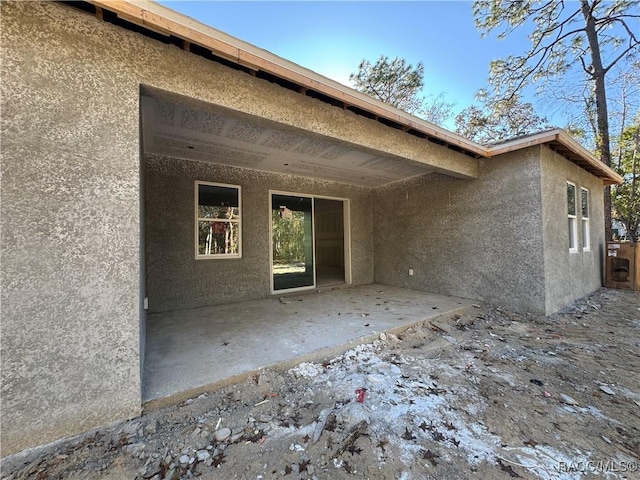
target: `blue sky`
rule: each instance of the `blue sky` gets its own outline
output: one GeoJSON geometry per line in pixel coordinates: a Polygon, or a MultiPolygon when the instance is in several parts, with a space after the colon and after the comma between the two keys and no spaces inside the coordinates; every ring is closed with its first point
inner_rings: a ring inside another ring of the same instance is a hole
{"type": "Polygon", "coordinates": [[[447,100],[456,102],[455,112],[473,104],[476,91],[486,85],[490,59],[503,57],[511,53],[521,53],[528,47],[528,41],[511,36],[501,41],[493,37],[483,39],[474,25],[470,1],[417,1],[407,2],[385,1],[362,1],[352,2],[330,1],[251,2],[247,1],[160,1],[165,5],[215,28],[347,85],[349,73],[355,73],[362,58],[374,61],[382,54],[401,57],[413,64],[423,62],[425,69],[425,94],[439,95],[443,91],[447,100]]]}

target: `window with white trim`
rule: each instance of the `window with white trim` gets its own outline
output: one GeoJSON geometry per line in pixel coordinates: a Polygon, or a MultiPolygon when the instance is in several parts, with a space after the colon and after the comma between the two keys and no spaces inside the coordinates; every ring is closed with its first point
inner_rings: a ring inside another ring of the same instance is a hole
{"type": "Polygon", "coordinates": [[[583,251],[590,251],[590,242],[589,219],[589,191],[585,188],[581,187],[581,215],[582,237],[582,243],[583,251]]]}
{"type": "Polygon", "coordinates": [[[241,255],[241,186],[195,181],[195,237],[196,259],[225,258],[234,257],[238,259],[241,255]]]}
{"type": "Polygon", "coordinates": [[[576,185],[567,181],[567,201],[568,223],[569,252],[578,252],[577,239],[577,210],[576,185]]]}

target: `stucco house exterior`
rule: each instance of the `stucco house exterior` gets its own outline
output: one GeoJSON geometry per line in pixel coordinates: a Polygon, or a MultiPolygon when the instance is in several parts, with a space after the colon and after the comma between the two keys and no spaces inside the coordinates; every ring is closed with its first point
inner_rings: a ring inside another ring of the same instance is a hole
{"type": "Polygon", "coordinates": [[[601,286],[604,237],[603,186],[622,179],[561,130],[551,130],[487,148],[381,103],[276,56],[151,2],[93,1],[72,3],[1,2],[1,115],[2,125],[1,256],[2,456],[140,414],[146,313],[238,302],[316,287],[333,280],[352,285],[377,283],[492,302],[511,309],[549,314],[601,286]],[[306,261],[292,261],[293,253],[279,253],[279,231],[297,226],[306,261]]]}

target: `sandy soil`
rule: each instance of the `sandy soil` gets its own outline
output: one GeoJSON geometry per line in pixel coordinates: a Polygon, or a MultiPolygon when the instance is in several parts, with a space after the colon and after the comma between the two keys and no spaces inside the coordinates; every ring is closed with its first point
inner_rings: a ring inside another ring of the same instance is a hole
{"type": "Polygon", "coordinates": [[[463,315],[444,317],[358,347],[338,357],[316,364],[306,363],[284,372],[265,370],[252,379],[146,415],[141,418],[43,449],[5,459],[2,468],[3,479],[151,478],[155,480],[199,477],[209,479],[486,479],[513,478],[536,479],[640,478],[640,293],[601,289],[554,316],[544,317],[517,314],[489,306],[470,307],[463,315]]]}

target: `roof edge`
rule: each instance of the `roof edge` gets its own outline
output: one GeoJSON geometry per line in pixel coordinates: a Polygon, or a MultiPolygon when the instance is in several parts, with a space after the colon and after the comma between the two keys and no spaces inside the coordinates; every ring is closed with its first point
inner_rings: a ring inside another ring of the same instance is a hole
{"type": "Polygon", "coordinates": [[[447,130],[352,89],[313,71],[241,40],[150,0],[86,0],[95,6],[115,13],[123,19],[162,34],[176,37],[211,50],[216,55],[254,70],[261,70],[314,90],[334,98],[348,105],[366,110],[373,114],[396,122],[410,129],[418,130],[428,136],[470,152],[479,156],[485,156],[485,148],[481,145],[447,130]]]}
{"type": "Polygon", "coordinates": [[[241,40],[150,0],[85,0],[96,7],[113,12],[123,19],[164,35],[170,35],[208,49],[214,54],[252,70],[261,70],[335,99],[346,105],[362,109],[372,114],[395,122],[408,130],[414,130],[443,143],[479,157],[488,158],[512,151],[547,143],[559,143],[579,158],[578,164],[588,164],[587,170],[599,177],[607,184],[623,183],[622,177],[601,162],[562,129],[550,130],[522,138],[510,140],[495,146],[484,146],[366,95],[272,53],[241,40]]]}
{"type": "Polygon", "coordinates": [[[487,147],[487,156],[491,157],[517,150],[537,145],[546,144],[558,144],[568,150],[574,155],[580,158],[581,162],[573,162],[578,164],[583,163],[591,167],[587,170],[592,173],[597,172],[597,176],[602,179],[605,185],[619,184],[623,182],[623,178],[611,168],[598,159],[589,151],[579,143],[564,130],[559,128],[530,135],[525,137],[508,140],[497,145],[487,147]]]}

